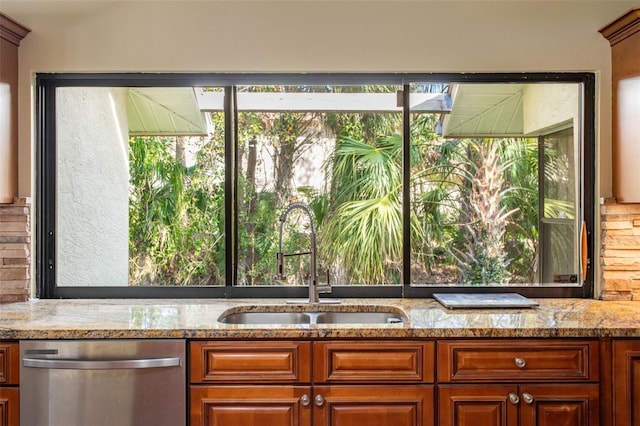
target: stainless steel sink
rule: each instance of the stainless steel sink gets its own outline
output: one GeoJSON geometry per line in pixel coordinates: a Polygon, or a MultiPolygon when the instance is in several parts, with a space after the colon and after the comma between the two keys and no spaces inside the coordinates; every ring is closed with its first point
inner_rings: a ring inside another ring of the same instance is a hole
{"type": "Polygon", "coordinates": [[[375,306],[367,306],[360,311],[357,306],[351,307],[342,307],[343,310],[331,310],[327,307],[321,310],[293,310],[297,307],[287,306],[280,307],[276,310],[270,307],[260,308],[251,306],[233,308],[223,313],[217,321],[228,324],[271,325],[296,325],[329,324],[385,324],[404,323],[407,319],[402,311],[394,308],[375,306]]]}
{"type": "Polygon", "coordinates": [[[217,320],[222,323],[233,324],[310,324],[310,318],[307,314],[299,312],[235,312],[227,314],[223,312],[222,316],[217,320]]]}
{"type": "Polygon", "coordinates": [[[404,316],[394,312],[322,312],[316,318],[316,324],[373,324],[396,323],[401,323],[405,322],[404,316]]]}

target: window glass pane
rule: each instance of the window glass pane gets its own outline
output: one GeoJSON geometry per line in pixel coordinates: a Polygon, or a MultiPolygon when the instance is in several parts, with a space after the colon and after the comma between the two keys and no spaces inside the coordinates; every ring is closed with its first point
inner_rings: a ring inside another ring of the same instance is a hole
{"type": "Polygon", "coordinates": [[[56,261],[58,286],[222,285],[225,277],[224,222],[224,123],[222,111],[222,92],[216,89],[173,88],[79,87],[62,87],[56,91],[57,140],[56,167],[57,190],[56,199],[56,261]],[[199,94],[209,91],[217,94],[217,105],[201,106],[199,94]]]}
{"type": "Polygon", "coordinates": [[[575,283],[578,253],[576,252],[578,207],[575,202],[579,189],[578,141],[572,128],[580,123],[579,84],[536,83],[532,84],[487,83],[425,84],[411,85],[411,283],[415,285],[523,285],[557,283],[561,274],[569,276],[565,282],[575,283]],[[569,129],[539,145],[538,137],[549,133],[552,128],[569,129]]]}
{"type": "Polygon", "coordinates": [[[306,254],[285,257],[285,278],[276,280],[276,255],[282,240],[282,251],[287,254],[309,253],[311,224],[304,210],[296,209],[287,216],[280,241],[280,216],[288,204],[294,200],[307,204],[313,213],[318,252],[317,260],[321,283],[326,281],[328,270],[330,282],[337,285],[377,285],[400,284],[402,251],[401,199],[402,115],[396,101],[397,86],[246,86],[238,88],[238,163],[240,169],[238,183],[238,285],[308,285],[311,257],[306,254]]]}
{"type": "Polygon", "coordinates": [[[541,238],[541,243],[543,282],[568,283],[578,283],[578,264],[577,239],[576,234],[578,227],[575,219],[578,214],[577,207],[575,202],[578,180],[575,175],[575,160],[576,153],[572,127],[564,130],[540,137],[545,154],[543,160],[543,182],[544,190],[541,238]]]}

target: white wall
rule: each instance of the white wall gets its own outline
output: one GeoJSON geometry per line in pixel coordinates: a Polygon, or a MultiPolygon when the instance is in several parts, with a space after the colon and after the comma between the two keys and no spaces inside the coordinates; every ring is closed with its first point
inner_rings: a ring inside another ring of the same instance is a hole
{"type": "Polygon", "coordinates": [[[84,285],[95,286],[128,286],[128,193],[129,177],[128,150],[128,127],[126,109],[127,89],[99,88],[59,88],[57,99],[58,119],[57,128],[59,159],[57,163],[57,198],[56,202],[57,228],[57,285],[62,286],[84,285]]]}
{"type": "Polygon", "coordinates": [[[460,72],[591,71],[598,73],[598,115],[597,120],[600,166],[600,196],[611,196],[611,120],[610,45],[597,31],[637,4],[630,1],[601,0],[597,1],[489,1],[479,0],[457,1],[360,1],[301,0],[297,1],[159,1],[147,0],[129,1],[95,0],[91,1],[3,0],[0,9],[33,30],[20,46],[20,144],[19,190],[22,197],[32,194],[33,111],[32,78],[35,72],[169,71],[180,72],[460,72]]]}

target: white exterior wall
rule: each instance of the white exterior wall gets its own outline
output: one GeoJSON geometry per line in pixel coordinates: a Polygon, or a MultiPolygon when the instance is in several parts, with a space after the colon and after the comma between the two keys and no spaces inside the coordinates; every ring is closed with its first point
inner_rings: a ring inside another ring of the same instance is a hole
{"type": "Polygon", "coordinates": [[[580,112],[580,84],[540,84],[538,85],[527,85],[524,90],[523,97],[523,120],[524,134],[535,136],[562,129],[559,125],[573,122],[576,127],[574,133],[578,136],[578,132],[580,112]]]}
{"type": "Polygon", "coordinates": [[[83,285],[96,286],[128,285],[128,131],[126,109],[127,90],[107,88],[61,88],[59,92],[57,107],[59,111],[57,125],[58,142],[57,181],[57,284],[61,286],[83,285]]]}

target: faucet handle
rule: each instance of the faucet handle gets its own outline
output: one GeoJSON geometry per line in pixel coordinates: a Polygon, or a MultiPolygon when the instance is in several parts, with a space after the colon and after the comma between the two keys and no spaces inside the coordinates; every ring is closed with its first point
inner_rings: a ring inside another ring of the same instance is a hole
{"type": "Polygon", "coordinates": [[[277,275],[278,279],[282,280],[284,277],[284,258],[285,256],[283,252],[278,252],[276,253],[277,263],[277,275]]]}

